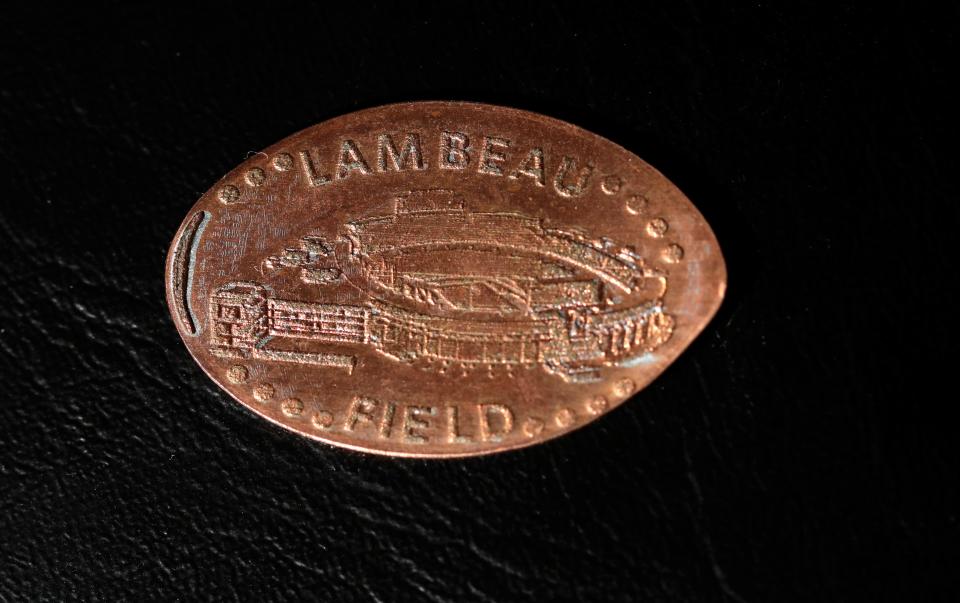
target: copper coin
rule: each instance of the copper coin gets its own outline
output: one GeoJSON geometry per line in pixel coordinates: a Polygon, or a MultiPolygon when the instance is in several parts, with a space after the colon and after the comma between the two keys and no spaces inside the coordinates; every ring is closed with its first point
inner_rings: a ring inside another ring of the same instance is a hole
{"type": "Polygon", "coordinates": [[[558,120],[516,109],[460,102],[416,102],[379,107],[342,116],[298,132],[246,160],[205,193],[187,215],[170,248],[166,264],[167,300],[176,325],[193,358],[219,386],[258,415],[302,435],[353,449],[400,456],[443,457],[475,455],[523,447],[565,434],[603,415],[649,384],[689,345],[716,312],[726,289],[725,265],[714,234],[694,205],[658,171],[615,143],[558,120]]]}

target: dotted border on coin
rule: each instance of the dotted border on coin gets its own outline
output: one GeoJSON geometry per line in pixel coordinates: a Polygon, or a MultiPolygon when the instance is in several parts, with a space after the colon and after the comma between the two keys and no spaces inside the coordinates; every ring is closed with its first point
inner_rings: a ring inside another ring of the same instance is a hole
{"type": "Polygon", "coordinates": [[[330,429],[332,426],[335,418],[332,412],[322,409],[313,414],[311,421],[312,425],[317,429],[326,430],[330,429]]]}
{"type": "Polygon", "coordinates": [[[227,371],[227,380],[234,384],[241,384],[246,383],[249,378],[249,371],[246,366],[237,364],[238,365],[231,365],[227,371]]]}
{"type": "MultiPolygon", "coordinates": [[[[304,413],[305,405],[299,398],[290,397],[283,400],[280,405],[282,414],[290,418],[298,418],[304,413]]],[[[560,428],[565,429],[575,424],[579,418],[573,408],[563,407],[556,411],[553,416],[554,423],[560,428]]],[[[635,391],[636,384],[632,379],[622,378],[615,382],[611,389],[613,396],[623,399],[629,398],[635,391]]],[[[587,413],[598,416],[609,408],[609,401],[604,395],[595,395],[585,401],[584,406],[587,413]]],[[[323,430],[331,429],[335,418],[332,412],[321,408],[315,412],[311,418],[311,422],[315,428],[323,430]]],[[[226,372],[228,381],[235,384],[244,384],[249,380],[250,374],[249,369],[243,365],[235,364],[228,367],[226,372]]],[[[540,417],[530,416],[523,422],[522,431],[528,437],[536,437],[548,427],[540,417]]],[[[276,394],[276,388],[270,383],[261,383],[253,387],[252,392],[254,399],[262,404],[268,403],[276,394]]]]}
{"type": "MultiPolygon", "coordinates": [[[[240,188],[234,184],[225,184],[217,191],[217,197],[220,202],[226,205],[242,204],[251,200],[245,197],[240,188]]],[[[255,166],[246,171],[242,179],[244,184],[249,188],[259,188],[267,182],[267,172],[263,167],[255,166]]],[[[269,162],[276,172],[291,172],[294,167],[293,156],[286,152],[282,152],[275,155],[269,162]]]]}
{"type": "Polygon", "coordinates": [[[270,401],[276,395],[276,388],[270,383],[263,383],[256,386],[253,390],[253,396],[256,401],[264,404],[270,401]]]}
{"type": "Polygon", "coordinates": [[[304,403],[298,398],[292,397],[286,399],[281,402],[281,412],[288,417],[298,417],[302,415],[304,408],[304,403]]]}

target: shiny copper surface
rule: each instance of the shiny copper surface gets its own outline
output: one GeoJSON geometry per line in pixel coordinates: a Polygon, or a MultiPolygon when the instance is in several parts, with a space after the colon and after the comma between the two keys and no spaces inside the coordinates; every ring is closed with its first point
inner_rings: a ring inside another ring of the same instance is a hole
{"type": "Polygon", "coordinates": [[[353,449],[401,456],[444,457],[484,454],[530,445],[577,429],[623,402],[658,376],[702,330],[719,307],[727,283],[724,262],[714,234],[694,205],[659,172],[620,146],[567,123],[524,111],[472,103],[418,102],[379,107],[335,118],[297,133],[250,157],[204,194],[187,215],[170,248],[166,266],[167,297],[173,319],[190,353],[216,383],[255,413],[299,434],[353,449]]]}

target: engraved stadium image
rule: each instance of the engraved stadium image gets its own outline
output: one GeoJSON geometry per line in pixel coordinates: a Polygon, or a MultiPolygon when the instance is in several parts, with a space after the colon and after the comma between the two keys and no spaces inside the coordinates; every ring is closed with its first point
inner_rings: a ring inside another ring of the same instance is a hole
{"type": "Polygon", "coordinates": [[[458,375],[480,370],[542,369],[568,382],[597,381],[600,367],[633,365],[670,338],[675,321],[662,306],[668,275],[649,266],[634,249],[575,231],[548,227],[542,220],[518,214],[472,211],[463,196],[449,190],[422,190],[397,195],[393,212],[344,223],[336,237],[307,233],[262,262],[262,274],[293,274],[318,302],[277,296],[269,285],[258,282],[228,282],[217,288],[209,297],[210,351],[221,357],[256,358],[353,370],[356,364],[349,345],[367,346],[383,356],[427,370],[458,375]],[[358,303],[342,303],[344,287],[353,290],[358,303]]]}

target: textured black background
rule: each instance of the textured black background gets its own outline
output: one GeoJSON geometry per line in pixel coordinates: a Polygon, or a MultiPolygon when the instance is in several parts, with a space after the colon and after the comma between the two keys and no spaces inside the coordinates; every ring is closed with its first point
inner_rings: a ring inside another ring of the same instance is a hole
{"type": "Polygon", "coordinates": [[[957,15],[894,9],[881,14],[840,5],[802,15],[757,3],[734,9],[666,2],[647,8],[537,8],[479,3],[454,17],[450,7],[397,12],[365,3],[284,11],[269,3],[211,13],[150,8],[3,11],[0,28],[0,599],[289,599],[407,601],[912,601],[938,599],[957,586],[957,444],[948,415],[956,394],[925,387],[952,380],[935,362],[951,359],[958,193],[953,123],[957,15]],[[163,261],[170,238],[196,197],[249,154],[309,125],[355,109],[415,99],[464,99],[516,106],[571,121],[620,143],[657,166],[692,198],[717,231],[731,271],[728,299],[708,330],[669,370],[631,402],[566,438],[520,452],[457,462],[390,460],[329,448],[272,427],[226,397],[187,356],[164,306],[163,261]]]}

